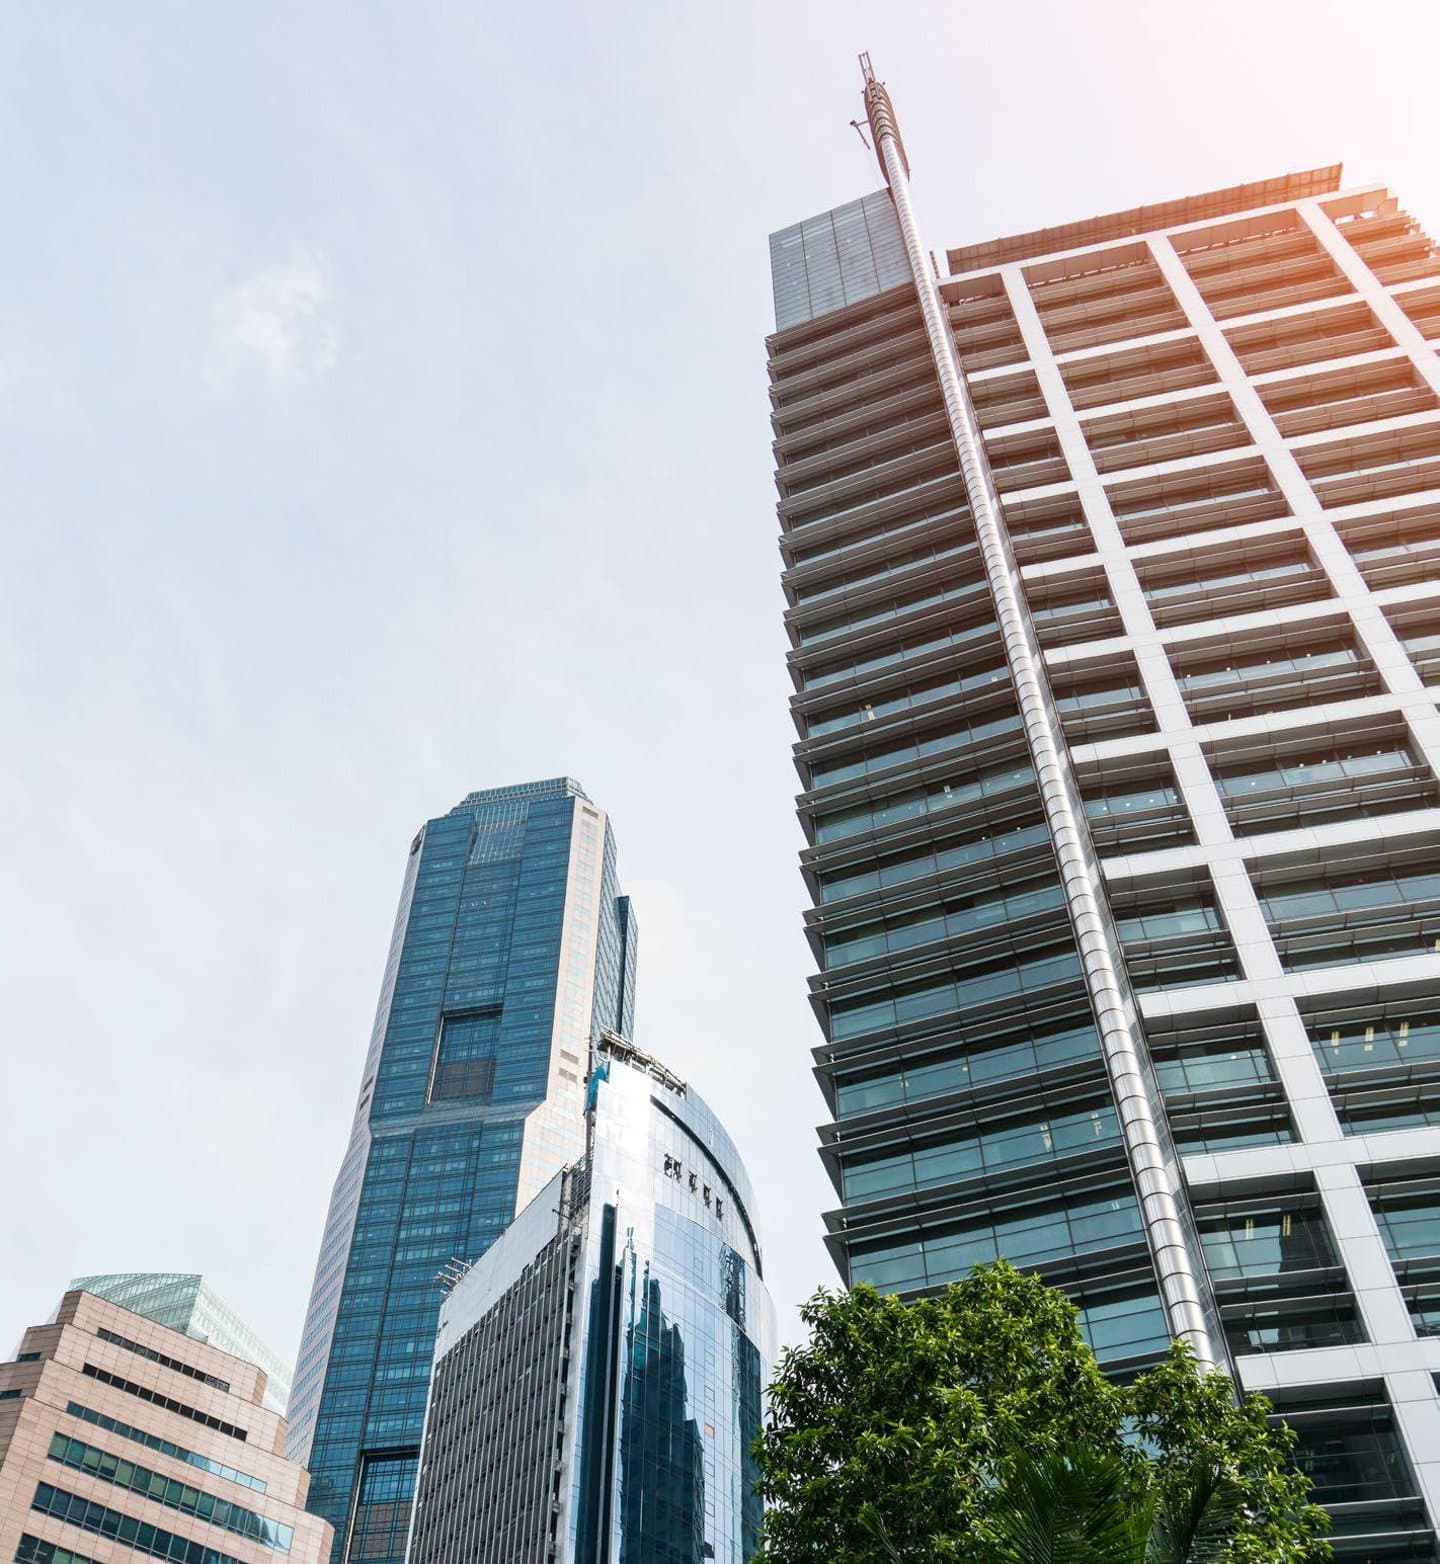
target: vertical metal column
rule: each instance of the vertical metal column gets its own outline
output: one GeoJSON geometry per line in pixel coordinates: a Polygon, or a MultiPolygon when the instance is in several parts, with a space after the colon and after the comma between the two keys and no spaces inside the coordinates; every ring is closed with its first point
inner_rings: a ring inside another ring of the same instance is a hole
{"type": "Polygon", "coordinates": [[[1201,1366],[1214,1367],[1218,1357],[1198,1263],[1182,1220],[1182,1196],[1177,1162],[1162,1129],[1163,1110],[1145,1068],[1143,1034],[1108,913],[1098,894],[1099,872],[1035,634],[1019,586],[1019,574],[1001,519],[1000,503],[935,273],[918,233],[909,188],[909,172],[890,96],[862,55],[867,116],[901,228],[1022,721],[1099,1035],[1169,1328],[1192,1347],[1201,1366]]]}

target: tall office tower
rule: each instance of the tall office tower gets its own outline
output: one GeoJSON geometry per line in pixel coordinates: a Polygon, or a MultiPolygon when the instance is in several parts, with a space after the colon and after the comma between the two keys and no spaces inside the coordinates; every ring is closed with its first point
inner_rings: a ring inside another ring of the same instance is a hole
{"type": "Polygon", "coordinates": [[[258,1365],[266,1371],[266,1385],[262,1404],[283,1416],[290,1398],[292,1375],[290,1367],[199,1274],[155,1273],[108,1273],[76,1278],[69,1283],[69,1291],[84,1291],[119,1304],[133,1312],[258,1365]]]}
{"type": "Polygon", "coordinates": [[[774,1354],[774,1313],[763,1280],[753,1195],[735,1146],[703,1101],[657,1062],[608,1032],[600,1040],[589,1096],[588,1149],[581,1160],[558,1174],[448,1296],[438,1329],[409,1564],[742,1564],[757,1552],[761,1512],[752,1447],[761,1427],[761,1395],[774,1354]]]}
{"type": "Polygon", "coordinates": [[[0,1363],[0,1559],[17,1564],[86,1564],[146,1557],[181,1564],[323,1564],[330,1554],[330,1527],[304,1508],[309,1478],[301,1466],[284,1458],[285,1420],[263,1404],[267,1382],[263,1368],[90,1293],[70,1290],[50,1323],[26,1330],[14,1362],[0,1363]]]}
{"type": "Polygon", "coordinates": [[[841,1199],[827,1237],[842,1276],[914,1297],[1001,1253],[1069,1289],[1102,1362],[1133,1371],[1177,1335],[1275,1398],[1335,1519],[1341,1558],[1432,1559],[1440,1492],[1440,714],[1440,256],[1384,187],[1342,188],[1332,167],[950,250],[941,267],[917,238],[906,157],[884,87],[867,78],[867,113],[887,188],[772,236],[777,331],[768,344],[805,847],[820,1079],[832,1114],[821,1149],[841,1199]]]}
{"type": "Polygon", "coordinates": [[[379,1564],[403,1558],[441,1291],[436,1275],[447,1264],[477,1260],[540,1189],[584,1152],[584,1080],[592,1040],[602,1027],[631,1028],[636,935],[627,900],[618,894],[614,844],[606,816],[570,778],[474,792],[450,813],[428,822],[411,844],[395,929],[349,1143],[333,1193],[297,1364],[288,1453],[312,1470],[311,1508],[335,1525],[335,1558],[379,1564]]]}

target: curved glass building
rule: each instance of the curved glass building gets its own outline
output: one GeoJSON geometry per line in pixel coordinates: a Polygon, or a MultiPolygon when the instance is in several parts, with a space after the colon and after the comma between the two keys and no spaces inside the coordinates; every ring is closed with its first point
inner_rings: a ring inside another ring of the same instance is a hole
{"type": "Polygon", "coordinates": [[[775,1317],[764,1282],[753,1195],[735,1146],[695,1091],[612,1033],[603,1035],[589,1082],[586,1155],[551,1181],[451,1292],[441,1311],[408,1564],[743,1564],[758,1548],[761,1513],[751,1446],[761,1427],[761,1396],[774,1355],[775,1317]]]}
{"type": "Polygon", "coordinates": [[[838,1192],[827,1239],[842,1276],[913,1298],[1000,1254],[1068,1289],[1101,1361],[1117,1374],[1143,1367],[1177,1335],[1273,1397],[1334,1520],[1337,1558],[1433,1560],[1440,1503],[1440,360],[1440,253],[1387,189],[1323,168],[951,249],[937,260],[920,241],[893,105],[872,77],[865,105],[886,188],[771,236],[777,329],[768,342],[811,940],[818,1073],[831,1112],[821,1150],[838,1192]]]}

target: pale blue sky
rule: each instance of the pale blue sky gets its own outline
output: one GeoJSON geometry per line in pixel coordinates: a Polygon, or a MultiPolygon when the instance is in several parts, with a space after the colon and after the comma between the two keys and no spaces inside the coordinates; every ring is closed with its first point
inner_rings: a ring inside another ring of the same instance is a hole
{"type": "Polygon", "coordinates": [[[1342,159],[1351,178],[1384,177],[1433,231],[1440,222],[1434,82],[1440,22],[1434,2],[1142,4],[769,4],[485,7],[471,3],[55,4],[8,6],[0,78],[0,519],[0,703],[9,737],[0,864],[0,1351],[51,1309],[70,1274],[124,1268],[201,1269],[282,1352],[294,1353],[325,1205],[348,1124],[407,845],[418,824],[478,787],[570,772],[611,812],[642,926],[639,1039],[696,1082],[736,1134],[761,1191],[772,1281],[790,1335],[795,1302],[832,1273],[823,1254],[808,1011],[763,360],[768,231],[877,187],[876,168],[847,122],[860,111],[854,54],[866,47],[897,98],[930,244],[940,247],[1342,159]]]}

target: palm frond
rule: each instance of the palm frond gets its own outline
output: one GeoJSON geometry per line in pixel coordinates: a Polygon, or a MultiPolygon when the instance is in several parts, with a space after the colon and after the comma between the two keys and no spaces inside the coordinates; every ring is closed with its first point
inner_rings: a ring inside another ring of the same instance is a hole
{"type": "Polygon", "coordinates": [[[1217,1564],[1228,1556],[1228,1546],[1244,1508],[1244,1495],[1221,1469],[1201,1465],[1193,1469],[1184,1483],[1170,1489],[1157,1505],[1144,1556],[1145,1564],[1217,1564]]]}
{"type": "Polygon", "coordinates": [[[1005,1484],[991,1518],[996,1560],[1009,1564],[1143,1564],[1148,1513],[1134,1503],[1127,1491],[1123,1464],[1114,1457],[1088,1452],[1053,1453],[1038,1459],[1021,1459],[1005,1484]]]}
{"type": "Polygon", "coordinates": [[[875,1540],[882,1550],[885,1558],[901,1562],[902,1556],[891,1539],[888,1530],[873,1503],[865,1502],[859,1510],[859,1519],[862,1526],[875,1540]]]}

